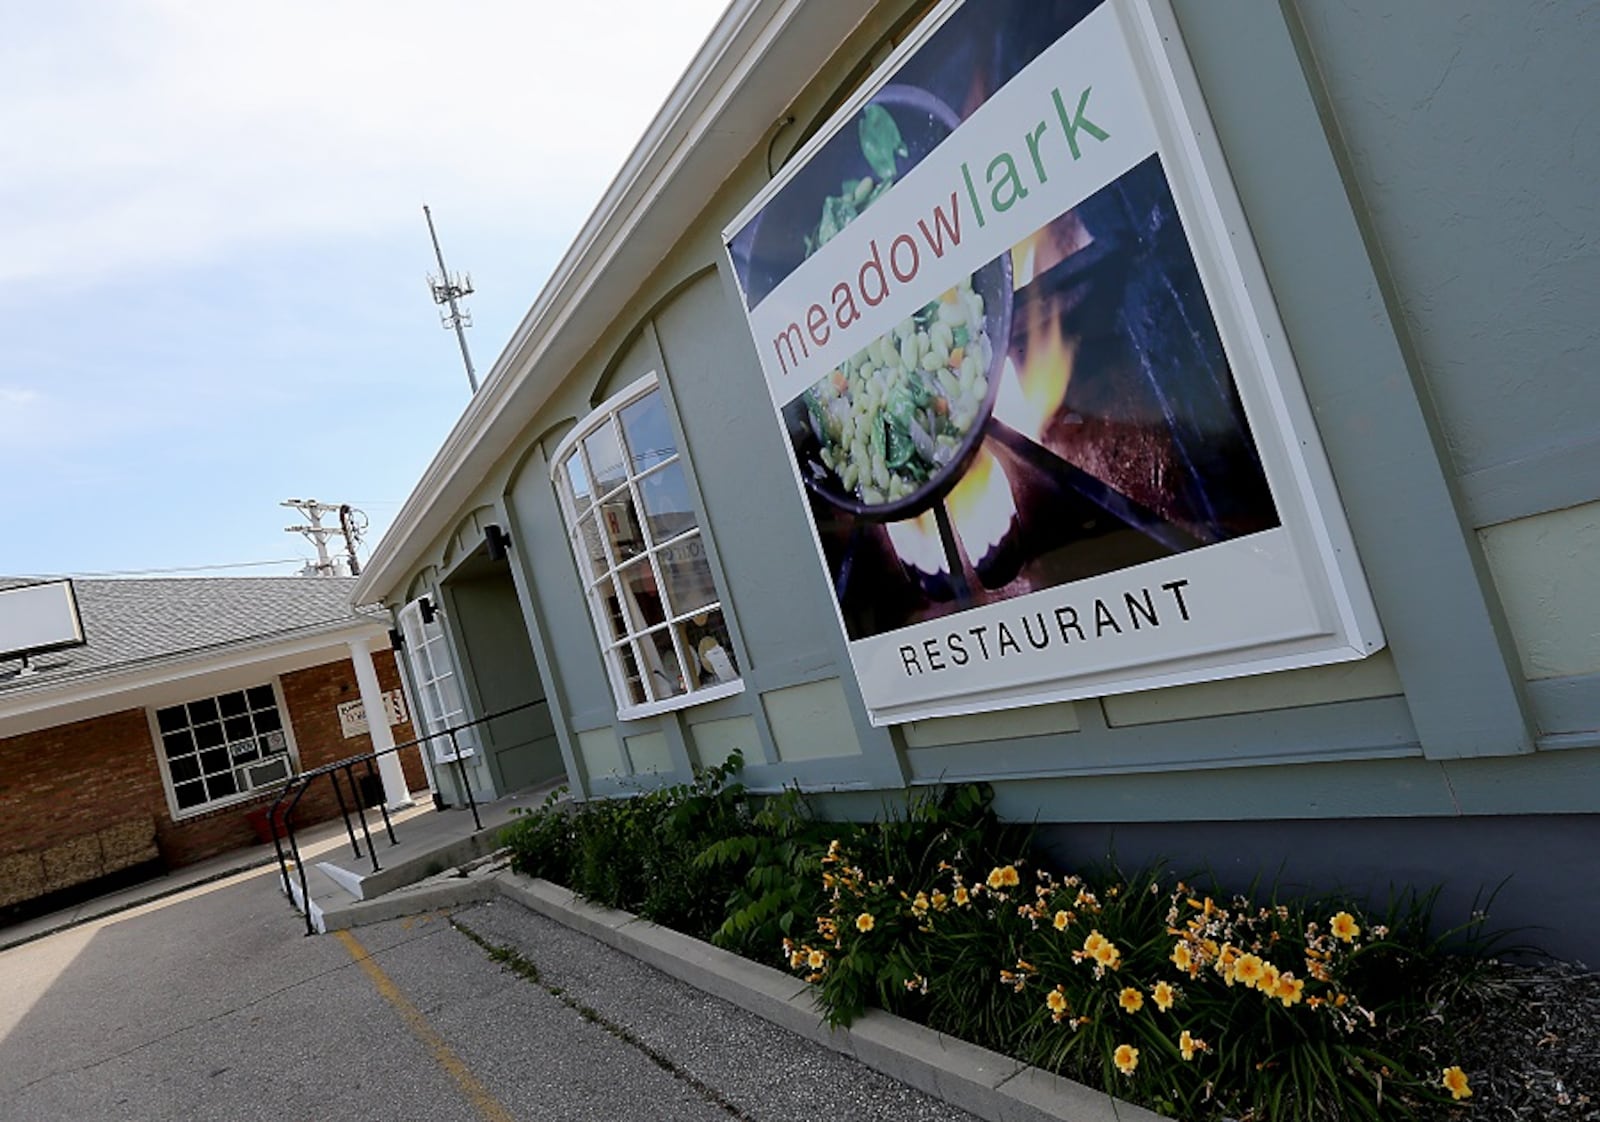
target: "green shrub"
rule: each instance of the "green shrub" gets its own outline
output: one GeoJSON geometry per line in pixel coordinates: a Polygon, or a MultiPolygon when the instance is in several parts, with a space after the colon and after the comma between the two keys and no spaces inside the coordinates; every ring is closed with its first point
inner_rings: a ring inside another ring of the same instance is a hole
{"type": "Polygon", "coordinates": [[[563,802],[569,790],[564,786],[551,792],[537,809],[514,808],[515,820],[502,830],[498,843],[511,849],[511,868],[524,875],[540,877],[566,885],[570,879],[572,859],[572,831],[567,812],[569,804],[563,802]]]}
{"type": "Polygon", "coordinates": [[[693,781],[623,798],[591,800],[580,804],[560,803],[555,795],[508,827],[501,841],[512,849],[513,870],[558,881],[597,905],[633,911],[645,918],[707,939],[721,925],[734,878],[720,869],[696,866],[695,857],[713,841],[748,830],[751,813],[743,787],[731,781],[743,764],[737,752],[720,766],[696,770],[693,781]]]}
{"type": "Polygon", "coordinates": [[[798,790],[760,800],[733,781],[743,761],[736,755],[720,767],[696,772],[693,782],[627,798],[565,805],[553,799],[506,830],[517,871],[559,880],[595,903],[626,909],[760,960],[780,962],[813,984],[828,1022],[846,1025],[870,1006],[881,1007],[1190,1122],[1321,1122],[1435,1117],[1449,1106],[1456,1030],[1449,1011],[1473,985],[1473,963],[1483,956],[1482,916],[1442,938],[1431,935],[1436,893],[1402,893],[1376,913],[1349,898],[1229,893],[1176,879],[1158,868],[1126,872],[1116,867],[1060,875],[1031,862],[1027,832],[999,822],[987,786],[970,785],[921,794],[872,823],[821,822],[798,790]]]}

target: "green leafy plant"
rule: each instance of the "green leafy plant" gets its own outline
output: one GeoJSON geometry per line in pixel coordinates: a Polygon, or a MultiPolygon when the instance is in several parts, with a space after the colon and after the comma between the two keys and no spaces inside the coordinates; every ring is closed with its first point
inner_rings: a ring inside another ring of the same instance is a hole
{"type": "Polygon", "coordinates": [[[540,877],[564,884],[570,880],[572,845],[572,830],[567,811],[570,804],[564,803],[569,788],[562,786],[549,793],[537,809],[513,808],[514,821],[502,830],[498,843],[511,849],[511,868],[521,874],[540,877]]]}
{"type": "Polygon", "coordinates": [[[716,870],[736,880],[727,900],[725,917],[712,935],[712,942],[759,961],[782,964],[777,952],[782,940],[795,937],[807,929],[823,903],[819,877],[822,856],[836,827],[816,821],[802,793],[792,789],[766,800],[752,818],[749,830],[713,841],[694,860],[698,869],[716,870]]]}
{"type": "Polygon", "coordinates": [[[824,822],[798,790],[756,798],[735,781],[743,761],[736,755],[719,767],[697,771],[693,781],[625,798],[572,804],[553,797],[505,831],[516,870],[560,880],[596,903],[627,909],[761,960],[777,960],[813,985],[827,1021],[845,1025],[875,1005],[1191,1122],[1375,1122],[1437,1116],[1471,1093],[1466,1073],[1455,1066],[1461,1043],[1458,1010],[1482,1007],[1480,964],[1494,947],[1480,910],[1460,927],[1436,935],[1437,891],[1400,890],[1376,910],[1349,896],[1310,896],[1257,886],[1232,895],[1208,879],[1176,878],[1160,867],[1126,870],[1116,864],[1059,874],[1033,857],[1028,832],[998,821],[987,786],[969,785],[922,793],[870,823],[824,822]]]}

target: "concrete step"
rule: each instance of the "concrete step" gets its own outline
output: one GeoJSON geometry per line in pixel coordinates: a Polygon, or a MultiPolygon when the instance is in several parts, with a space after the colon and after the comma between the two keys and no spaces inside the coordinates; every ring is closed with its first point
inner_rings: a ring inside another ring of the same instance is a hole
{"type": "Polygon", "coordinates": [[[304,866],[305,886],[303,891],[299,871],[292,861],[289,865],[287,879],[280,877],[280,886],[301,915],[309,912],[313,927],[319,934],[327,931],[325,916],[329,908],[341,906],[351,899],[345,888],[315,865],[304,866]],[[305,898],[309,893],[309,903],[305,898]]]}
{"type": "Polygon", "coordinates": [[[424,837],[410,841],[398,830],[399,844],[393,846],[381,834],[374,837],[380,870],[373,872],[369,856],[355,857],[347,847],[319,862],[318,867],[357,900],[370,900],[467,863],[492,851],[497,847],[498,829],[487,828],[481,831],[454,838],[424,837]]]}

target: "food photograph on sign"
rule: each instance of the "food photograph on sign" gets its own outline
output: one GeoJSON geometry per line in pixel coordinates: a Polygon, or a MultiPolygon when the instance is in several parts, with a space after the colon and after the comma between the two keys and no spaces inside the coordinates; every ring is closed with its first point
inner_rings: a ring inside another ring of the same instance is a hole
{"type": "Polygon", "coordinates": [[[889,66],[876,87],[799,154],[781,178],[727,234],[727,248],[848,642],[868,699],[919,690],[952,667],[1016,656],[1010,669],[947,684],[950,692],[1012,689],[1063,676],[1060,647],[1198,620],[1207,637],[1154,641],[1122,655],[1127,665],[1259,642],[1295,641],[1327,625],[1326,597],[1305,574],[1306,551],[1279,532],[1286,524],[1174,190],[1149,99],[1149,67],[1135,63],[1125,3],[997,1],[938,10],[936,27],[889,66]],[[1212,559],[1181,575],[1163,562],[1202,553],[1212,559]]]}
{"type": "MultiPolygon", "coordinates": [[[[1217,330],[1158,158],[1153,156],[958,282],[834,367],[785,407],[784,417],[849,636],[859,638],[1277,526],[1277,515],[1217,330]]],[[[747,259],[774,275],[804,260],[865,211],[1026,60],[1024,46],[1058,39],[1092,4],[967,6],[811,161],[806,178],[818,186],[783,197],[749,230],[747,259]]],[[[869,264],[860,297],[868,300],[906,271],[910,251],[903,245],[869,264]]],[[[1022,191],[1031,173],[1025,142],[1015,176],[1022,191]]]]}

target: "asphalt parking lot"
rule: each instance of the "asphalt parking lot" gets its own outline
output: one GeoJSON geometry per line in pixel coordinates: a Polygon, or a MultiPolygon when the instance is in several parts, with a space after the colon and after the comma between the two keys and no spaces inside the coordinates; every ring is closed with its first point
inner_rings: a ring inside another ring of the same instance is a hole
{"type": "Polygon", "coordinates": [[[971,1116],[675,980],[635,960],[504,899],[312,938],[275,889],[271,873],[257,870],[0,951],[0,1114],[10,1122],[61,1122],[66,1119],[452,1120],[502,1122],[513,1119],[718,1120],[904,1119],[910,1122],[964,1122],[971,1116]]]}

